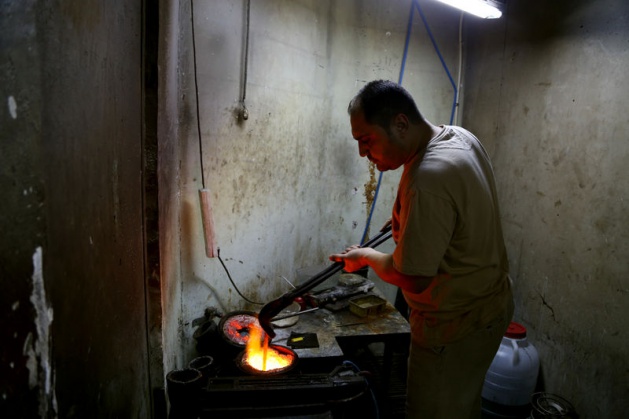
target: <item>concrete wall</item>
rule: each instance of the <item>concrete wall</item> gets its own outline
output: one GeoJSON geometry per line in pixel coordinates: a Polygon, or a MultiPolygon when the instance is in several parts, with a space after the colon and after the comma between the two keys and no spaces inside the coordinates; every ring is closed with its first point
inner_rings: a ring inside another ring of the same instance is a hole
{"type": "MultiPolygon", "coordinates": [[[[4,1],[1,6],[1,120],[0,186],[3,194],[0,262],[2,357],[0,380],[0,415],[35,417],[56,412],[62,417],[147,417],[150,405],[150,372],[155,365],[155,330],[145,328],[155,310],[146,294],[157,283],[163,297],[164,371],[184,365],[194,353],[191,321],[212,305],[224,311],[260,307],[239,297],[218,260],[205,257],[198,198],[203,158],[205,185],[212,193],[216,239],[223,259],[240,290],[251,300],[262,303],[288,290],[280,275],[295,281],[299,268],[326,265],[328,253],[360,240],[367,218],[366,193],[377,179],[367,162],[358,158],[346,114],[347,102],[366,81],[378,78],[399,79],[410,1],[251,1],[246,94],[247,120],[238,119],[243,86],[245,0],[195,2],[201,148],[198,141],[189,2],[160,1],[159,100],[159,274],[145,274],[143,198],[143,131],[141,3],[4,1]]],[[[493,22],[465,19],[464,124],[478,134],[494,158],[516,293],[516,320],[523,323],[541,354],[542,389],[569,398],[583,418],[622,417],[627,410],[628,337],[625,328],[628,312],[626,199],[628,194],[626,129],[628,5],[621,0],[551,2],[511,0],[505,19],[493,22]]],[[[453,90],[419,16],[416,12],[403,83],[416,96],[423,112],[436,124],[450,121],[453,90]]],[[[426,0],[420,2],[449,69],[457,73],[459,14],[426,0]]],[[[399,173],[386,173],[372,224],[377,229],[388,216],[399,173]]]]}
{"type": "Polygon", "coordinates": [[[626,327],[629,314],[629,226],[626,215],[629,209],[629,172],[626,165],[629,154],[627,104],[629,96],[629,3],[621,0],[587,1],[531,1],[511,0],[505,19],[494,22],[466,20],[467,31],[464,123],[484,140],[493,156],[516,295],[515,319],[527,326],[529,338],[539,350],[542,368],[541,390],[566,397],[584,418],[626,417],[629,407],[629,334],[626,327]]]}
{"type": "MultiPolygon", "coordinates": [[[[367,221],[366,191],[373,190],[378,178],[365,159],[359,158],[346,111],[349,100],[365,82],[379,78],[399,80],[411,3],[405,1],[251,1],[245,101],[249,119],[240,118],[246,33],[246,1],[226,0],[194,3],[195,36],[201,143],[197,129],[194,70],[189,5],[184,6],[179,19],[183,38],[182,72],[181,169],[179,180],[181,205],[181,277],[166,282],[181,282],[181,312],[177,300],[165,303],[170,316],[182,319],[180,334],[166,337],[170,342],[179,342],[182,356],[166,366],[168,370],[182,365],[194,356],[192,320],[201,316],[206,307],[217,307],[223,312],[244,309],[258,311],[262,304],[291,289],[281,276],[298,283],[301,268],[314,272],[328,265],[328,254],[360,241],[367,221]],[[217,258],[206,258],[198,194],[202,186],[201,159],[206,188],[211,191],[216,240],[222,259],[239,290],[250,302],[240,297],[217,258]]],[[[425,114],[437,123],[447,123],[450,119],[454,91],[419,16],[415,11],[403,83],[416,95],[425,114]]],[[[422,2],[445,60],[456,70],[458,16],[437,13],[444,8],[429,2],[422,2]]],[[[371,225],[377,230],[389,216],[399,173],[385,174],[371,225]]],[[[383,284],[383,289],[392,300],[396,290],[383,284]]]]}
{"type": "Polygon", "coordinates": [[[164,365],[164,374],[176,367],[183,367],[186,362],[183,358],[180,339],[181,320],[181,266],[179,246],[180,202],[179,184],[180,152],[178,139],[180,111],[179,72],[180,51],[179,14],[180,4],[176,1],[160,1],[159,89],[158,130],[159,233],[161,294],[163,303],[162,310],[162,322],[164,365]]]}

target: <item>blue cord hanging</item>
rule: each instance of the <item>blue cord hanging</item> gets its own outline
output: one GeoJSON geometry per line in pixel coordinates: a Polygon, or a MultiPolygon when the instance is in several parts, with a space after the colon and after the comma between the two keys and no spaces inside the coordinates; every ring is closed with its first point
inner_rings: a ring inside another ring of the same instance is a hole
{"type": "MultiPolygon", "coordinates": [[[[431,31],[426,18],[417,0],[412,0],[407,27],[407,32],[401,66],[399,75],[398,84],[402,85],[404,73],[412,29],[414,10],[416,8],[423,22],[430,39],[436,52],[447,75],[454,90],[454,96],[451,113],[450,122],[450,126],[453,122],[457,103],[458,89],[445,62],[434,37],[431,31]]],[[[365,244],[370,226],[373,213],[374,212],[382,179],[383,172],[380,172],[372,203],[360,244],[365,244]]]]}

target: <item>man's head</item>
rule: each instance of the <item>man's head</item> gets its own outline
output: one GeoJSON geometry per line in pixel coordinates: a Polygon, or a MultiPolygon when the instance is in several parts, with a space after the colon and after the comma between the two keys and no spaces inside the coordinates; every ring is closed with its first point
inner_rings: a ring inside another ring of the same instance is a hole
{"type": "Polygon", "coordinates": [[[388,131],[391,126],[393,118],[400,113],[406,115],[411,123],[418,124],[424,119],[418,109],[414,100],[408,91],[398,84],[391,81],[383,80],[377,80],[370,82],[364,86],[350,102],[348,109],[349,116],[357,112],[362,112],[367,123],[377,125],[388,131]]]}
{"type": "Polygon", "coordinates": [[[416,150],[415,135],[418,126],[425,122],[412,97],[406,90],[396,83],[389,81],[378,80],[366,84],[351,101],[348,108],[353,136],[358,143],[359,153],[362,157],[366,157],[375,164],[380,171],[395,170],[406,162],[416,150]]]}

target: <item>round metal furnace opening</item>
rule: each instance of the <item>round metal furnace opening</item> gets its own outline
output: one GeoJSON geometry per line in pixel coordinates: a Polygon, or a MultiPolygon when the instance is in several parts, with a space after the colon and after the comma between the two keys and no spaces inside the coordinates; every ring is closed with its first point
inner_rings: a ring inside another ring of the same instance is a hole
{"type": "Polygon", "coordinates": [[[260,365],[264,362],[260,359],[262,354],[249,354],[246,350],[241,352],[236,361],[237,366],[244,372],[253,375],[277,375],[285,373],[293,369],[298,361],[298,356],[293,350],[285,346],[269,344],[266,354],[266,362],[265,369],[260,365]]]}

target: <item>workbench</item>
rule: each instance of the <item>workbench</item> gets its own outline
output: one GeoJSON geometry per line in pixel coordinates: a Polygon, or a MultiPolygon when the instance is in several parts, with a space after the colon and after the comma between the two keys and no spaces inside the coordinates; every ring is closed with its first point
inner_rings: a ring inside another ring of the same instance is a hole
{"type": "MultiPolygon", "coordinates": [[[[284,328],[274,328],[276,335],[272,343],[290,347],[287,341],[292,334],[316,333],[319,347],[311,348],[292,348],[297,354],[300,359],[315,358],[342,357],[344,353],[342,347],[343,343],[354,345],[362,345],[374,342],[382,342],[386,344],[406,344],[410,336],[410,327],[407,321],[392,304],[387,301],[381,312],[365,317],[360,317],[346,308],[339,311],[331,311],[325,308],[299,315],[297,323],[292,326],[284,328]]],[[[381,292],[375,287],[369,292],[384,298],[381,292]]]]}
{"type": "Polygon", "coordinates": [[[297,322],[287,327],[274,327],[276,335],[271,343],[291,348],[298,356],[296,367],[280,375],[250,375],[238,369],[234,361],[221,362],[216,377],[212,378],[197,402],[184,404],[171,409],[171,418],[252,417],[268,418],[273,417],[284,418],[293,417],[307,411],[318,417],[335,417],[332,412],[341,412],[340,417],[365,417],[373,411],[372,400],[379,398],[377,405],[384,412],[391,410],[392,402],[387,398],[390,388],[399,389],[399,385],[388,385],[396,376],[392,365],[394,347],[407,349],[410,336],[410,326],[396,308],[386,300],[381,292],[373,286],[364,296],[372,294],[384,299],[385,303],[376,313],[362,317],[350,311],[349,306],[340,310],[338,304],[333,311],[323,307],[297,316],[297,322]],[[384,344],[384,351],[377,365],[354,361],[355,348],[364,348],[376,342],[384,344]],[[316,334],[317,347],[299,348],[290,345],[288,341],[290,336],[316,334]],[[368,371],[372,381],[368,381],[362,373],[368,371]],[[366,393],[365,386],[371,387],[371,394],[366,393]]]}

